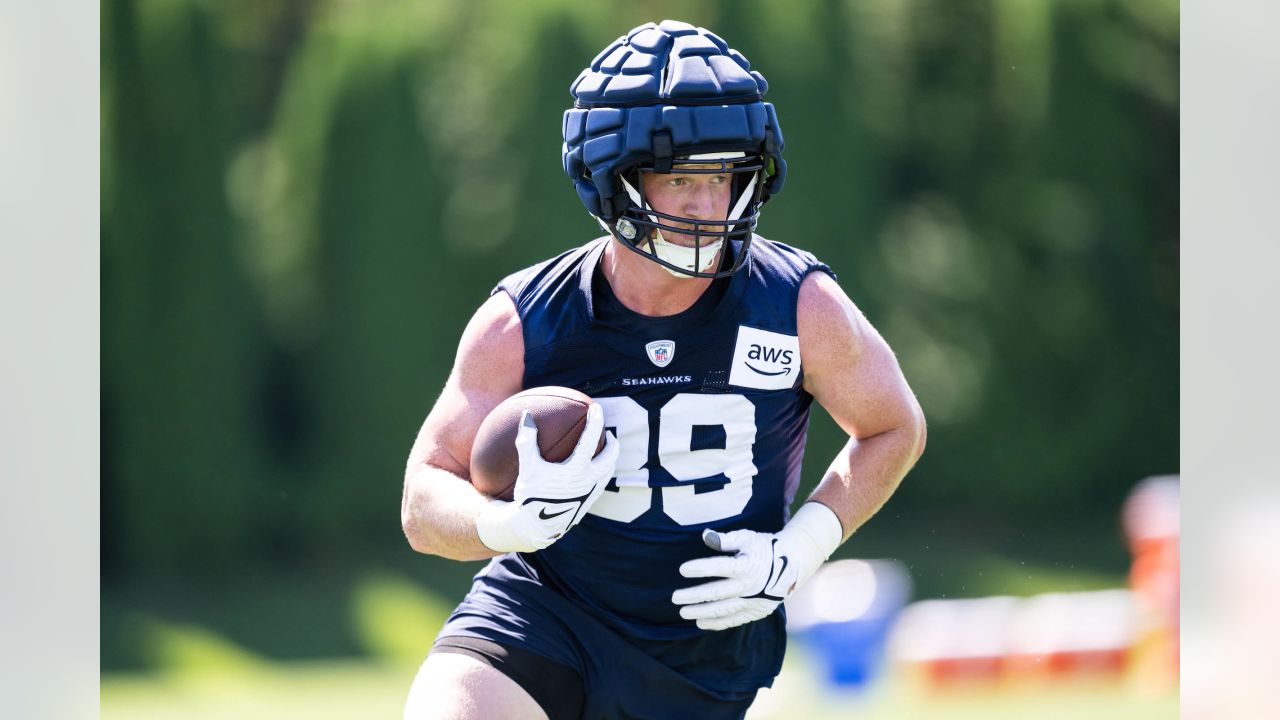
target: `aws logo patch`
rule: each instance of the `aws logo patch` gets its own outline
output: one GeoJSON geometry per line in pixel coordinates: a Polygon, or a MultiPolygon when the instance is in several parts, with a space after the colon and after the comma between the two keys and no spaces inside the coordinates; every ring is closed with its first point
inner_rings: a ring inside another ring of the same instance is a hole
{"type": "Polygon", "coordinates": [[[740,325],[733,357],[729,380],[730,385],[761,389],[788,389],[794,385],[800,370],[798,337],[758,329],[740,325]]]}

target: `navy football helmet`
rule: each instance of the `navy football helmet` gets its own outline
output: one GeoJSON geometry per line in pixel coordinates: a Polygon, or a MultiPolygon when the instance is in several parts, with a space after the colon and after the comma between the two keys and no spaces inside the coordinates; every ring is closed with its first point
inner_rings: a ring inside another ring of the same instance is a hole
{"type": "Polygon", "coordinates": [[[786,172],[782,135],[773,104],[761,100],[768,87],[761,73],[750,70],[749,61],[712,32],[682,22],[669,20],[639,26],[606,47],[570,86],[575,105],[563,115],[562,163],[584,205],[603,227],[627,247],[679,275],[712,278],[730,275],[745,265],[762,204],[781,190],[786,172]],[[729,174],[732,179],[730,212],[724,219],[693,219],[656,211],[645,202],[641,173],[729,174]],[[739,244],[727,267],[707,267],[725,241],[739,244]],[[663,241],[662,231],[696,237],[696,247],[685,249],[663,241]]]}

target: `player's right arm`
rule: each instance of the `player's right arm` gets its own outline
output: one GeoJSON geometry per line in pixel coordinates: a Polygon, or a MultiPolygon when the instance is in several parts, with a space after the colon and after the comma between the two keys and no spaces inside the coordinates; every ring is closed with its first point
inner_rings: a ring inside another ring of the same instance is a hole
{"type": "Polygon", "coordinates": [[[523,336],[518,314],[510,297],[500,292],[480,307],[464,331],[453,370],[418,435],[407,464],[401,512],[403,530],[415,551],[461,560],[478,560],[506,552],[535,552],[548,547],[576,525],[594,501],[600,497],[613,473],[619,446],[613,435],[606,436],[604,450],[593,456],[604,423],[602,407],[593,403],[588,410],[582,436],[570,457],[559,464],[546,461],[539,451],[536,426],[527,412],[514,440],[520,466],[512,502],[484,498],[470,482],[470,457],[475,437],[482,422],[497,405],[521,389],[523,378],[523,336]],[[557,510],[562,506],[574,507],[574,514],[557,510]]]}
{"type": "Polygon", "coordinates": [[[489,507],[489,501],[469,483],[471,447],[480,424],[494,407],[522,389],[524,344],[519,316],[511,298],[500,291],[489,298],[476,312],[463,332],[453,367],[442,392],[422,426],[408,458],[401,512],[402,528],[413,550],[457,560],[479,560],[502,554],[481,543],[475,520],[489,507]]]}

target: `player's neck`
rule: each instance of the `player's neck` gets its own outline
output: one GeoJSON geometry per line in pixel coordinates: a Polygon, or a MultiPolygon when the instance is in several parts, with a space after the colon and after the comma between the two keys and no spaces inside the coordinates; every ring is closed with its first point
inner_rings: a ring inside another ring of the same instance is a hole
{"type": "Polygon", "coordinates": [[[614,238],[606,249],[601,260],[600,268],[618,300],[626,307],[636,313],[653,317],[671,316],[689,309],[711,284],[711,279],[674,276],[658,264],[618,245],[618,241],[614,238]]]}

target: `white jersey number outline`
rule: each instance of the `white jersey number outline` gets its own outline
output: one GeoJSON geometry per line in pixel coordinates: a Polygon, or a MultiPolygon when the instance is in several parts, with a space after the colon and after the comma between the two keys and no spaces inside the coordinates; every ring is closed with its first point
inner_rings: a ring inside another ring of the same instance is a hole
{"type": "MultiPolygon", "coordinates": [[[[753,462],[752,450],[756,435],[755,406],[740,394],[721,394],[709,395],[681,393],[671,398],[658,412],[658,457],[662,467],[677,481],[690,481],[722,474],[729,480],[722,488],[698,493],[694,483],[660,488],[664,513],[679,525],[701,524],[738,515],[744,510],[752,494],[753,480],[758,471],[753,462]],[[719,426],[725,431],[725,447],[692,450],[693,426],[719,426]]],[[[632,522],[651,507],[653,499],[648,470],[643,467],[648,458],[650,431],[648,412],[632,398],[625,397],[594,398],[604,409],[606,426],[614,429],[621,444],[616,470],[616,490],[606,489],[589,513],[620,522],[632,522]]]]}

